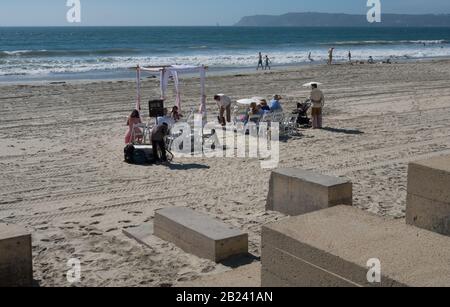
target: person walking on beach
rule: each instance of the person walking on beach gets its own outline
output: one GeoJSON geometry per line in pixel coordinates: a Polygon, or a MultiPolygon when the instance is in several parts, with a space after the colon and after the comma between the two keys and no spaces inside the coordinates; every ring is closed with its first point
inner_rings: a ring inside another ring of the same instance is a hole
{"type": "Polygon", "coordinates": [[[348,53],[349,64],[350,63],[352,62],[352,54],[350,50],[348,53]]]}
{"type": "Polygon", "coordinates": [[[267,69],[271,70],[271,65],[270,67],[271,61],[270,59],[267,54],[265,57],[265,68],[263,69],[267,70],[267,69]]]}
{"type": "Polygon", "coordinates": [[[332,65],[333,59],[334,48],[330,48],[328,52],[328,65],[332,65]]]}
{"type": "Polygon", "coordinates": [[[312,54],[310,51],[308,55],[308,59],[310,62],[314,62],[314,59],[312,58],[312,54]]]}
{"type": "Polygon", "coordinates": [[[231,106],[232,102],[230,98],[227,96],[223,94],[218,94],[214,96],[214,100],[215,100],[219,108],[219,115],[218,119],[220,124],[225,127],[227,122],[230,123],[231,121],[231,106]],[[224,116],[226,112],[226,119],[224,116]]]}
{"type": "Polygon", "coordinates": [[[322,127],[322,111],[325,101],[325,99],[322,91],[318,89],[318,85],[316,84],[311,84],[312,88],[310,96],[310,99],[313,105],[312,108],[312,125],[314,129],[321,129],[322,127]]]}
{"type": "Polygon", "coordinates": [[[263,57],[261,52],[259,52],[259,57],[257,69],[258,71],[261,66],[261,69],[264,69],[263,61],[263,57]]]}

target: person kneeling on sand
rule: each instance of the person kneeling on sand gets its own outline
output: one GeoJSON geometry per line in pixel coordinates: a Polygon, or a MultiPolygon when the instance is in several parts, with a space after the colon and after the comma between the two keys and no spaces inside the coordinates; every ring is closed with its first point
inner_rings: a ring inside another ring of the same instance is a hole
{"type": "Polygon", "coordinates": [[[151,134],[151,140],[152,144],[153,156],[156,162],[162,161],[163,162],[167,162],[166,148],[165,143],[165,138],[168,134],[169,132],[169,128],[168,124],[164,122],[164,123],[158,125],[153,128],[151,134]],[[161,154],[161,157],[159,157],[158,151],[158,147],[161,154]]]}
{"type": "Polygon", "coordinates": [[[310,99],[313,105],[312,110],[312,124],[314,129],[321,129],[322,127],[322,111],[325,101],[324,95],[323,95],[322,91],[318,89],[318,85],[316,84],[312,84],[312,90],[310,95],[310,99]]]}
{"type": "Polygon", "coordinates": [[[232,102],[230,98],[227,96],[223,94],[218,94],[214,96],[214,100],[215,100],[219,108],[219,121],[222,126],[226,126],[227,121],[229,124],[231,121],[231,106],[232,102]],[[226,111],[226,120],[224,116],[226,111]]]}

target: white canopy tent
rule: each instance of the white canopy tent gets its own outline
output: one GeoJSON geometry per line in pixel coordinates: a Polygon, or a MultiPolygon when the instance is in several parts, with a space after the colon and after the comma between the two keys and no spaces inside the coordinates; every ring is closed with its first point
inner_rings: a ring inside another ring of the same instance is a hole
{"type": "Polygon", "coordinates": [[[160,80],[161,99],[165,101],[170,76],[172,77],[174,82],[176,94],[176,104],[181,112],[182,101],[181,100],[181,91],[179,79],[179,75],[182,73],[200,73],[200,102],[199,113],[206,117],[206,91],[205,86],[207,66],[172,65],[164,66],[156,66],[142,67],[138,66],[132,69],[136,69],[137,75],[136,79],[137,85],[136,110],[141,111],[141,72],[148,72],[154,74],[159,74],[160,80]]]}

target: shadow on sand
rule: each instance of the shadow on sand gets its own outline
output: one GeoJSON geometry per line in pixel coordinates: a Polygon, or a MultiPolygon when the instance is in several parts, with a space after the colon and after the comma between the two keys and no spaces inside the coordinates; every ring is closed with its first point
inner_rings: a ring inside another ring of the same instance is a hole
{"type": "Polygon", "coordinates": [[[190,164],[173,164],[171,163],[167,165],[168,168],[172,170],[186,170],[205,169],[210,169],[210,167],[206,165],[198,164],[194,163],[190,164]]]}
{"type": "Polygon", "coordinates": [[[226,260],[221,262],[221,264],[227,267],[234,269],[238,268],[245,265],[248,265],[254,262],[259,261],[260,261],[260,257],[257,257],[249,253],[248,254],[240,255],[232,257],[226,260]]]}
{"type": "Polygon", "coordinates": [[[359,135],[364,134],[364,132],[360,130],[345,129],[341,129],[328,127],[323,127],[322,130],[335,133],[338,133],[352,135],[359,135]]]}

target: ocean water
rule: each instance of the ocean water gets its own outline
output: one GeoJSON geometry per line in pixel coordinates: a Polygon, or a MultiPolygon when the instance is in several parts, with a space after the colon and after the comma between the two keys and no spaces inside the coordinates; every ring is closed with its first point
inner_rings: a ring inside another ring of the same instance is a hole
{"type": "Polygon", "coordinates": [[[315,64],[326,61],[328,48],[336,47],[335,57],[337,61],[346,61],[350,49],[354,60],[367,60],[370,55],[376,60],[383,60],[390,57],[399,60],[444,57],[450,56],[450,28],[252,28],[230,27],[57,27],[55,28],[0,28],[0,81],[33,79],[98,78],[132,77],[133,73],[126,68],[138,65],[187,64],[206,64],[213,70],[240,69],[256,67],[258,51],[270,56],[274,66],[309,64],[308,55],[311,51],[315,64]]]}

